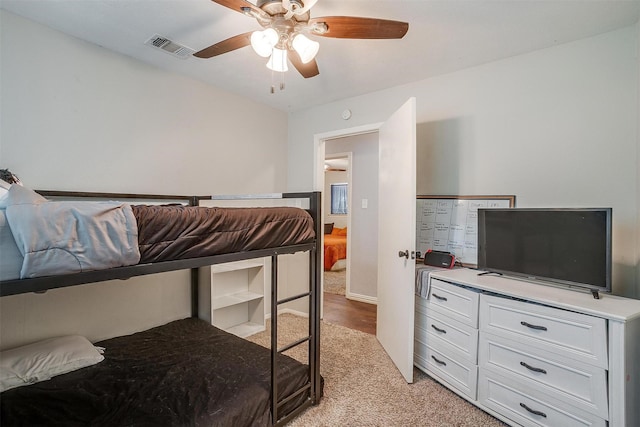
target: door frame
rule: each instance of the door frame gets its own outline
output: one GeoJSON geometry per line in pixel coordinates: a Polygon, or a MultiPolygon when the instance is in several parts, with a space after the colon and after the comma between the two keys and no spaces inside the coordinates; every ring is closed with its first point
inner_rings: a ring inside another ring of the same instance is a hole
{"type": "Polygon", "coordinates": [[[314,191],[324,192],[324,170],[325,148],[325,142],[328,140],[358,135],[378,132],[383,123],[383,122],[376,123],[338,130],[316,134],[314,136],[314,176],[313,185],[314,191]]]}

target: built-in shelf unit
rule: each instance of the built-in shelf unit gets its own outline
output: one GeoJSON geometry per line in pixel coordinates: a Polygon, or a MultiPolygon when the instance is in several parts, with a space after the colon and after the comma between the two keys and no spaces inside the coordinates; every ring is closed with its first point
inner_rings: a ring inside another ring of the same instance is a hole
{"type": "Polygon", "coordinates": [[[265,330],[265,286],[268,282],[268,271],[266,258],[259,258],[222,264],[206,267],[200,269],[200,284],[199,317],[222,329],[241,337],[246,337],[265,330]]]}

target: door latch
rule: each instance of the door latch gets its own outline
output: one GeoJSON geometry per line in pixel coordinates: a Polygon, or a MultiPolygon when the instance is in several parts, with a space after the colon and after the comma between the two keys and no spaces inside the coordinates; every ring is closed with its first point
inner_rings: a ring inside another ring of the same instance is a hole
{"type": "Polygon", "coordinates": [[[411,259],[415,259],[415,251],[411,251],[411,253],[409,253],[409,250],[404,250],[406,251],[399,251],[398,256],[402,258],[403,257],[407,259],[409,259],[409,256],[411,256],[411,259]]]}

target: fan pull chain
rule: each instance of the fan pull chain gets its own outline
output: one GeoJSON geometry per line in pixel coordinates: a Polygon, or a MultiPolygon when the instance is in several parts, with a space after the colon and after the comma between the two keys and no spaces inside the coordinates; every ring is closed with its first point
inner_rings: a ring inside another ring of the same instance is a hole
{"type": "Polygon", "coordinates": [[[273,94],[275,93],[274,74],[274,71],[271,71],[271,80],[270,93],[273,94]]]}
{"type": "MultiPolygon", "coordinates": [[[[271,80],[270,93],[273,94],[275,93],[275,74],[274,76],[275,71],[271,71],[271,80]]],[[[283,91],[285,88],[285,73],[283,72],[279,74],[281,74],[281,80],[279,86],[280,91],[283,91]]]]}
{"type": "MultiPolygon", "coordinates": [[[[285,73],[283,71],[281,74],[280,91],[284,90],[285,86],[285,76],[284,78],[285,73]]],[[[286,69],[286,62],[287,60],[285,55],[284,54],[281,58],[281,69],[284,70],[286,69]]]]}

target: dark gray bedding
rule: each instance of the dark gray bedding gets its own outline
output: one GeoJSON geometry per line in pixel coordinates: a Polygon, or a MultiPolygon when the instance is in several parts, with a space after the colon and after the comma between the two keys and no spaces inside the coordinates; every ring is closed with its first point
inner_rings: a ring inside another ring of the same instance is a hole
{"type": "MultiPolygon", "coordinates": [[[[270,426],[270,350],[220,330],[199,319],[184,319],[132,335],[114,338],[95,344],[106,348],[104,362],[32,385],[13,389],[0,394],[0,426],[178,426],[270,426]]],[[[279,359],[280,369],[278,373],[280,400],[308,382],[308,367],[282,354],[279,359]]],[[[309,393],[304,393],[284,408],[285,413],[305,399],[309,393]]]]}

